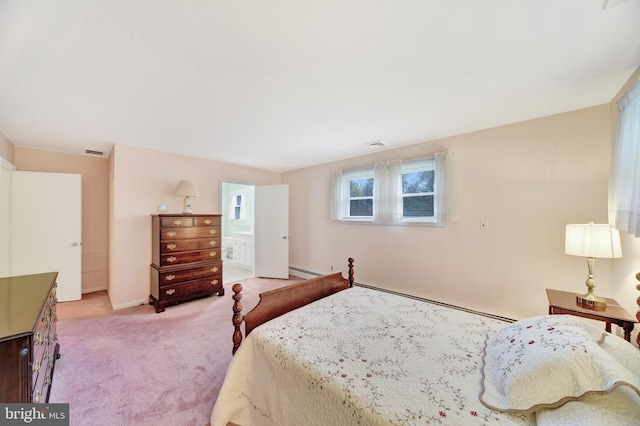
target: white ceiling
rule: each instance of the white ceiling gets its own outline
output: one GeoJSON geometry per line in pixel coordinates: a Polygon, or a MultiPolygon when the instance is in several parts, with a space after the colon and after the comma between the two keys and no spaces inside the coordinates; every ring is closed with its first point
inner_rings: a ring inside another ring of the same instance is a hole
{"type": "Polygon", "coordinates": [[[277,171],[285,171],[368,153],[365,143],[380,140],[391,148],[610,102],[640,63],[640,0],[140,0],[0,0],[0,129],[16,146],[79,153],[88,149],[109,151],[115,142],[277,171]]]}

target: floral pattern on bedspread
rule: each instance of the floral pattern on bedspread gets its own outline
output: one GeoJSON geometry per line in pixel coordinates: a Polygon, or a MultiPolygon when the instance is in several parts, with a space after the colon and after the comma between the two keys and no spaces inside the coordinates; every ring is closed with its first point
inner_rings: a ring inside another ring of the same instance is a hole
{"type": "MultiPolygon", "coordinates": [[[[236,355],[242,354],[246,344],[251,341],[255,357],[266,359],[274,377],[288,378],[283,383],[270,386],[285,386],[288,392],[264,398],[258,396],[260,390],[250,387],[244,395],[227,395],[226,383],[221,392],[222,404],[232,404],[223,398],[231,398],[248,405],[239,411],[260,411],[260,419],[266,424],[303,424],[302,403],[320,416],[316,424],[406,425],[437,424],[535,424],[533,416],[521,416],[495,412],[483,406],[479,400],[483,351],[487,333],[492,334],[506,324],[499,320],[364,288],[356,287],[323,299],[275,319],[253,330],[236,355]]],[[[257,424],[255,419],[229,417],[221,421],[242,421],[257,424]]],[[[234,374],[235,357],[227,375],[234,374]]],[[[314,422],[310,415],[303,423],[314,422]]],[[[271,393],[279,392],[272,388],[271,393]]]]}

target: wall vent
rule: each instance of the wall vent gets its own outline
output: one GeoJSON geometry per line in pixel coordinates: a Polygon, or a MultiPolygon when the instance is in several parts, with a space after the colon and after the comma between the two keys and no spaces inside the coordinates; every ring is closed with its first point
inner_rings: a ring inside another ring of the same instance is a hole
{"type": "Polygon", "coordinates": [[[371,149],[379,149],[385,147],[386,145],[379,140],[378,140],[366,144],[367,147],[371,149]]]}
{"type": "Polygon", "coordinates": [[[86,154],[102,156],[104,155],[104,151],[100,151],[87,149],[85,151],[86,154]]]}

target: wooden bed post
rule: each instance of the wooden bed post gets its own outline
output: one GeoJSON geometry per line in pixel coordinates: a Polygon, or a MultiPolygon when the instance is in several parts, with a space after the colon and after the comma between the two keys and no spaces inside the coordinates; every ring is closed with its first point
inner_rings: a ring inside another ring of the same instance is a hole
{"type": "Polygon", "coordinates": [[[348,259],[348,271],[349,287],[353,287],[354,281],[354,271],[353,267],[354,259],[350,257],[348,259]]]}
{"type": "MultiPolygon", "coordinates": [[[[636,301],[637,305],[638,305],[638,309],[636,313],[636,318],[640,323],[640,297],[638,297],[636,301]]],[[[640,349],[640,334],[639,332],[636,338],[636,341],[640,349]]],[[[638,281],[640,281],[640,272],[635,275],[635,276],[638,281]]],[[[637,290],[640,291],[640,284],[637,284],[636,287],[637,290]]]]}
{"type": "Polygon", "coordinates": [[[242,342],[243,336],[240,328],[243,321],[242,310],[242,305],[241,301],[242,295],[240,294],[243,288],[240,283],[237,283],[232,286],[232,290],[235,294],[231,297],[234,301],[233,310],[233,315],[232,322],[234,327],[233,340],[233,345],[232,356],[236,352],[242,342]]]}

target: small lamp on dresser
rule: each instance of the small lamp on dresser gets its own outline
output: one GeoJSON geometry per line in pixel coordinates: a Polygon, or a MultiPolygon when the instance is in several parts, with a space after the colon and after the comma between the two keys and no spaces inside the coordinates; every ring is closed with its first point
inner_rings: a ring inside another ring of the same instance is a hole
{"type": "Polygon", "coordinates": [[[184,196],[183,213],[188,214],[194,213],[192,211],[192,204],[191,197],[200,197],[193,181],[185,180],[181,180],[176,188],[175,195],[180,196],[184,196]]]}
{"type": "Polygon", "coordinates": [[[565,253],[572,255],[586,257],[588,264],[588,277],[585,284],[588,290],[586,294],[576,295],[576,303],[582,307],[597,310],[604,310],[606,307],[606,300],[595,295],[594,290],[596,286],[593,273],[595,258],[617,258],[622,257],[621,246],[619,232],[608,224],[595,224],[591,222],[587,224],[572,224],[566,225],[565,242],[565,253]]]}

